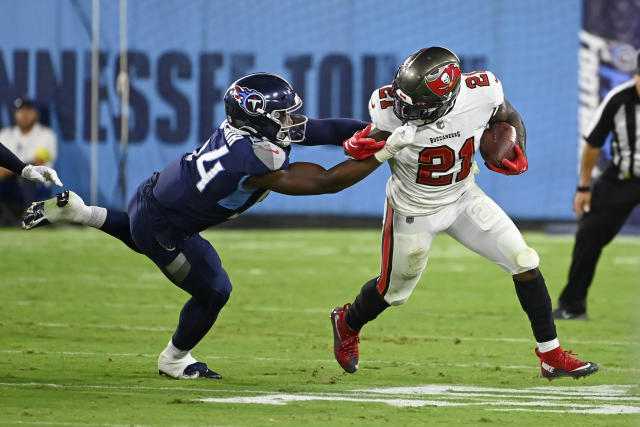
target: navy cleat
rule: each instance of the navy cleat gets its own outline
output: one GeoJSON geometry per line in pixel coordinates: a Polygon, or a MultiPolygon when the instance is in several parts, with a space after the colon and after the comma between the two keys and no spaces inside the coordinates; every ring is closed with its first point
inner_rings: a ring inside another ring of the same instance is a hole
{"type": "Polygon", "coordinates": [[[50,223],[46,216],[44,212],[44,202],[33,202],[27,209],[23,215],[21,223],[23,229],[27,230],[41,226],[49,225],[50,223]]]}
{"type": "Polygon", "coordinates": [[[158,370],[159,374],[178,379],[194,379],[201,378],[222,379],[221,375],[209,369],[205,363],[199,362],[189,352],[183,358],[175,359],[167,355],[165,351],[163,351],[158,358],[158,370]]]}
{"type": "Polygon", "coordinates": [[[222,379],[222,375],[219,374],[209,369],[205,363],[199,362],[190,365],[185,368],[183,375],[192,378],[203,378],[222,379]]]}
{"type": "Polygon", "coordinates": [[[216,372],[209,369],[205,363],[200,362],[196,362],[189,365],[185,368],[181,375],[175,376],[167,372],[160,370],[157,372],[162,375],[178,379],[195,379],[199,378],[222,379],[222,375],[216,372]]]}
{"type": "Polygon", "coordinates": [[[542,353],[537,347],[535,350],[536,355],[540,358],[541,364],[541,370],[542,376],[550,380],[561,377],[571,377],[578,380],[581,377],[585,377],[598,371],[599,367],[596,363],[590,362],[584,362],[571,356],[577,354],[570,351],[563,351],[561,347],[557,347],[556,349],[542,353]]]}
{"type": "Polygon", "coordinates": [[[23,229],[27,230],[42,226],[59,222],[73,222],[82,223],[82,220],[91,216],[91,209],[85,205],[83,200],[78,195],[71,191],[67,190],[57,194],[56,197],[43,201],[33,203],[28,207],[23,216],[21,223],[23,229]]]}

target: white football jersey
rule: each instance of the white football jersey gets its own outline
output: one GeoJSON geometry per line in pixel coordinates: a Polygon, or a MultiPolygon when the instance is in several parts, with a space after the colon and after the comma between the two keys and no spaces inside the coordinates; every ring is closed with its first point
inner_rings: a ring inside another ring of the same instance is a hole
{"type": "MultiPolygon", "coordinates": [[[[413,144],[400,151],[389,162],[392,174],[387,183],[386,191],[387,199],[395,210],[406,215],[424,215],[434,212],[458,199],[473,182],[477,167],[473,156],[478,149],[481,136],[489,120],[505,99],[500,81],[490,72],[482,71],[462,75],[460,82],[461,87],[453,109],[443,117],[432,123],[418,127],[413,144]]],[[[374,91],[369,102],[369,111],[372,123],[379,129],[392,132],[403,123],[396,117],[393,110],[393,98],[391,86],[385,86],[374,91]]]]}

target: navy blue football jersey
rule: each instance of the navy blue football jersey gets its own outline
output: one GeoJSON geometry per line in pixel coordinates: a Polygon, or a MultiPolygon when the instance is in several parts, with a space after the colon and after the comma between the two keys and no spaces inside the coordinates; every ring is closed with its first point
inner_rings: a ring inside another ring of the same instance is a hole
{"type": "Polygon", "coordinates": [[[186,154],[170,163],[165,169],[161,171],[153,192],[154,196],[163,208],[166,219],[187,234],[192,234],[236,216],[266,197],[269,191],[265,189],[246,189],[241,185],[250,175],[263,175],[289,166],[289,148],[282,148],[268,141],[242,133],[224,121],[205,144],[191,154],[186,154]]]}

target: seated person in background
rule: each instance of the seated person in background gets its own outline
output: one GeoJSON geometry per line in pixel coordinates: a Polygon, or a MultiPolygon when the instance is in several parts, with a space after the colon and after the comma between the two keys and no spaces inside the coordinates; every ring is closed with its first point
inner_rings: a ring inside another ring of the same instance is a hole
{"type": "MultiPolygon", "coordinates": [[[[57,157],[57,138],[55,134],[50,128],[39,123],[39,112],[32,101],[22,97],[16,99],[14,103],[14,114],[15,126],[9,126],[0,130],[0,141],[22,162],[36,166],[42,166],[52,167],[57,157]]],[[[12,216],[17,219],[25,208],[35,201],[47,197],[50,192],[48,186],[42,183],[23,180],[21,176],[12,174],[11,170],[0,167],[0,204],[6,215],[12,216]]]]}

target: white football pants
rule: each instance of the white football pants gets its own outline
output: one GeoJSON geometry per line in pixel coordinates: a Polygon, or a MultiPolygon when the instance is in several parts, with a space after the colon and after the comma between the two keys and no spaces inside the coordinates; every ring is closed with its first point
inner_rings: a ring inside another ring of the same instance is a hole
{"type": "Polygon", "coordinates": [[[388,304],[399,305],[407,301],[427,265],[428,257],[432,241],[438,233],[445,232],[468,248],[497,264],[512,275],[524,272],[538,267],[539,258],[536,252],[527,246],[520,232],[504,211],[474,183],[457,201],[432,214],[421,216],[406,216],[394,211],[390,204],[386,202],[383,230],[381,273],[377,288],[388,304]]]}

